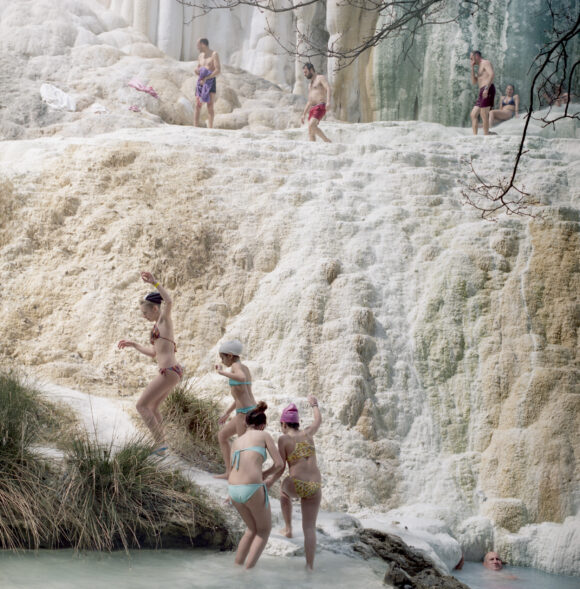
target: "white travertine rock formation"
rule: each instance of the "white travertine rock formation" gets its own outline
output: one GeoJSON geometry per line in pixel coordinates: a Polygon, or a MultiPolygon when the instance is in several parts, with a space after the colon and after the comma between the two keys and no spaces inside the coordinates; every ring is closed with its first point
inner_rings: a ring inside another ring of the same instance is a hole
{"type": "MultiPolygon", "coordinates": [[[[512,562],[579,574],[578,543],[580,494],[579,381],[580,232],[579,131],[573,120],[543,129],[533,120],[520,173],[527,190],[541,201],[543,218],[501,217],[487,224],[462,203],[460,182],[469,180],[468,157],[484,179],[508,171],[524,122],[514,119],[498,127],[498,135],[484,140],[458,128],[418,122],[353,125],[324,123],[334,145],[306,143],[304,129],[258,132],[280,125],[273,106],[269,115],[264,104],[298,99],[252,77],[259,98],[246,98],[245,107],[219,116],[248,117],[244,131],[206,130],[171,124],[191,77],[185,69],[97,4],[38,2],[0,4],[1,77],[7,81],[0,124],[5,137],[27,138],[0,142],[0,330],[2,362],[64,385],[108,396],[136,395],[157,369],[143,356],[115,348],[123,336],[146,342],[150,326],[140,317],[138,302],[147,291],[137,275],[150,268],[174,294],[178,355],[199,393],[228,400],[228,385],[212,371],[218,343],[225,335],[243,340],[257,398],[267,400],[272,423],[289,400],[297,401],[306,424],[310,413],[301,401],[310,391],[320,398],[324,423],[316,444],[324,480],[324,503],[335,510],[392,510],[440,521],[475,554],[493,541],[510,551],[512,562]],[[45,80],[77,96],[77,112],[52,111],[41,103],[38,87],[45,80]],[[162,101],[125,86],[135,76],[154,86],[162,101]],[[123,111],[137,95],[148,119],[123,111]],[[104,105],[110,114],[91,111],[93,103],[104,105]],[[10,76],[19,66],[23,78],[10,76]]],[[[251,96],[247,73],[231,71],[219,82],[238,96],[251,96]]]]}
{"type": "MultiPolygon", "coordinates": [[[[338,61],[321,56],[320,48],[345,51],[360,44],[392,21],[392,17],[406,8],[405,3],[393,7],[365,1],[320,0],[292,12],[272,13],[245,6],[229,10],[215,9],[206,14],[173,0],[100,0],[174,58],[189,61],[197,58],[196,40],[206,36],[225,62],[249,71],[285,88],[294,88],[295,93],[305,95],[301,66],[307,60],[312,61],[320,72],[327,73],[334,83],[334,98],[338,118],[352,122],[368,122],[374,120],[422,120],[451,125],[469,125],[469,113],[477,97],[476,88],[471,85],[469,71],[469,52],[478,49],[494,64],[498,98],[508,84],[513,84],[520,95],[522,108],[527,108],[527,97],[535,70],[531,67],[541,47],[549,41],[550,11],[560,15],[577,14],[580,8],[580,0],[491,0],[481,7],[451,1],[431,4],[438,24],[418,29],[411,45],[409,36],[395,32],[345,69],[335,69],[338,61]],[[276,40],[268,37],[267,30],[275,31],[276,40]],[[303,42],[303,34],[312,41],[311,46],[303,42]]],[[[569,44],[569,56],[580,53],[580,39],[577,35],[569,44]]],[[[290,5],[293,0],[279,0],[278,6],[290,5]]]]}
{"type": "MultiPolygon", "coordinates": [[[[342,120],[358,122],[364,122],[372,120],[369,95],[373,93],[372,69],[371,52],[364,52],[353,64],[346,68],[340,68],[340,61],[334,58],[329,60],[328,69],[330,83],[334,90],[333,108],[337,117],[342,120]]],[[[363,40],[372,36],[375,30],[377,19],[377,13],[367,9],[363,6],[349,6],[346,10],[343,0],[327,0],[327,26],[330,36],[328,42],[329,47],[336,51],[344,51],[359,46],[363,40]]]]}
{"type": "MultiPolygon", "coordinates": [[[[0,111],[0,138],[7,139],[61,133],[83,135],[109,131],[121,127],[149,127],[167,124],[191,125],[193,121],[195,73],[196,62],[179,62],[165,55],[141,33],[126,25],[121,18],[106,10],[97,2],[68,3],[64,0],[30,0],[0,4],[0,74],[4,82],[3,107],[0,111]],[[70,95],[76,102],[76,112],[57,111],[42,101],[40,91],[45,82],[70,95]],[[128,85],[133,80],[140,81],[145,87],[152,86],[160,98],[136,90],[128,85]]],[[[283,92],[275,85],[239,69],[225,66],[218,80],[215,127],[231,129],[250,128],[254,130],[279,129],[298,126],[305,102],[303,98],[283,92]]],[[[206,111],[204,107],[201,122],[205,124],[206,111]]]]}
{"type": "MultiPolygon", "coordinates": [[[[349,127],[329,124],[328,135],[341,142],[327,146],[302,142],[303,132],[287,131],[263,135],[170,127],[119,131],[99,137],[4,142],[0,163],[2,182],[2,339],[11,342],[3,361],[30,368],[50,379],[103,394],[137,393],[155,370],[143,356],[117,351],[114,343],[123,336],[146,340],[148,327],[140,318],[137,303],[147,290],[138,280],[138,269],[151,268],[175,295],[175,319],[179,353],[200,394],[227,397],[227,385],[211,373],[217,344],[225,334],[244,340],[258,398],[268,400],[273,421],[283,405],[314,391],[320,398],[325,421],[318,445],[325,482],[325,504],[336,509],[390,508],[417,503],[437,505],[439,517],[458,533],[465,519],[478,514],[510,533],[544,521],[562,522],[578,510],[577,308],[578,304],[578,172],[572,162],[576,140],[529,138],[534,157],[524,166],[528,186],[547,207],[544,220],[507,219],[485,224],[462,206],[456,182],[466,173],[460,162],[464,153],[481,153],[480,173],[491,176],[499,165],[498,153],[514,151],[518,137],[504,133],[486,144],[456,129],[409,123],[349,127]],[[539,156],[544,167],[533,166],[539,156]]],[[[529,541],[525,553],[530,559],[535,543],[529,541]]],[[[564,570],[556,558],[552,570],[564,570]]],[[[307,423],[308,410],[299,403],[307,423]]]]}

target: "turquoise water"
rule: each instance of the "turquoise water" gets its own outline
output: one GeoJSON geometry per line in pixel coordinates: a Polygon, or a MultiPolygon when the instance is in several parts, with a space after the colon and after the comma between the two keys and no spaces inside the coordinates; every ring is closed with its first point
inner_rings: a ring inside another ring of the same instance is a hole
{"type": "Polygon", "coordinates": [[[461,571],[454,571],[453,575],[472,589],[580,589],[580,577],[573,577],[549,574],[535,569],[509,566],[497,572],[485,569],[481,563],[467,562],[461,571]]]}
{"type": "Polygon", "coordinates": [[[130,557],[121,552],[111,554],[95,553],[74,554],[71,550],[30,552],[17,554],[5,552],[0,554],[0,589],[171,589],[214,588],[225,589],[243,587],[270,589],[287,584],[294,589],[334,589],[338,586],[355,588],[382,589],[382,572],[373,572],[368,563],[343,556],[324,552],[317,554],[314,573],[307,573],[304,569],[304,557],[275,557],[263,555],[254,570],[247,571],[233,565],[234,552],[219,553],[199,550],[186,551],[178,550],[140,551],[132,552],[130,557]]]}

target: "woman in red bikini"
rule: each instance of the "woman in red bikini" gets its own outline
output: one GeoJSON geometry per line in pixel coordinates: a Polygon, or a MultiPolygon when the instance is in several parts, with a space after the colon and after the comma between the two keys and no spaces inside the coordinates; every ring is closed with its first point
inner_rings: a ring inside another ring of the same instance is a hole
{"type": "Polygon", "coordinates": [[[280,502],[285,525],[281,533],[287,537],[292,538],[292,499],[301,498],[302,525],[304,534],[304,544],[307,570],[313,569],[316,546],[316,521],[321,501],[321,475],[317,465],[316,454],[313,437],[320,427],[322,420],[316,397],[309,395],[308,401],[313,410],[314,420],[312,424],[300,431],[298,410],[295,405],[291,404],[283,410],[280,420],[283,435],[278,439],[278,446],[280,454],[283,460],[288,463],[290,474],[282,483],[280,502]]]}
{"type": "Polygon", "coordinates": [[[167,449],[159,407],[173,389],[180,381],[183,375],[183,368],[175,361],[176,346],[173,333],[173,325],[171,317],[172,300],[169,294],[149,272],[141,272],[141,278],[145,282],[153,285],[158,291],[149,293],[141,303],[141,310],[144,318],[155,323],[150,335],[150,348],[129,340],[119,340],[118,349],[132,347],[143,354],[157,360],[159,367],[159,373],[144,390],[136,405],[137,410],[152,433],[158,448],[153,452],[160,456],[164,455],[167,449]]]}

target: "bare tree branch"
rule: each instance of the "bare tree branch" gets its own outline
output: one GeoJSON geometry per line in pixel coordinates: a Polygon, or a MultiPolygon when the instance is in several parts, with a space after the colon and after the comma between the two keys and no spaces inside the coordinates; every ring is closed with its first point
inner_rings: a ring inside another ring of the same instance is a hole
{"type": "MultiPolygon", "coordinates": [[[[477,180],[477,184],[471,183],[462,190],[465,202],[481,212],[482,218],[492,219],[497,212],[501,210],[509,214],[536,216],[529,208],[541,204],[523,189],[516,185],[516,178],[522,156],[526,153],[525,144],[529,126],[531,120],[543,121],[543,127],[550,125],[555,126],[556,122],[567,118],[580,119],[580,111],[569,113],[571,92],[564,92],[564,83],[571,90],[575,72],[580,64],[580,60],[575,61],[570,68],[568,62],[568,44],[580,33],[580,13],[573,22],[566,14],[564,20],[569,28],[561,28],[557,20],[553,20],[553,28],[554,40],[548,43],[536,57],[530,69],[536,68],[529,94],[529,105],[519,146],[509,178],[500,178],[493,183],[488,183],[481,179],[470,162],[471,171],[477,180]],[[537,95],[539,105],[542,97],[546,96],[550,102],[548,112],[537,119],[534,115],[534,99],[537,95]],[[555,117],[551,117],[552,105],[561,100],[565,106],[563,113],[555,117]]],[[[548,0],[552,18],[557,19],[550,0],[548,0]]]]}
{"type": "MultiPolygon", "coordinates": [[[[565,119],[579,119],[580,112],[571,112],[571,90],[578,75],[580,60],[568,54],[571,44],[580,31],[580,15],[557,11],[553,0],[545,0],[552,24],[551,40],[543,47],[530,66],[530,71],[535,71],[529,94],[529,104],[519,146],[509,175],[490,182],[484,181],[469,162],[471,176],[476,181],[465,185],[462,193],[466,203],[480,211],[483,218],[491,219],[500,211],[510,214],[536,216],[529,209],[540,203],[515,183],[522,158],[526,153],[525,146],[529,125],[532,120],[541,121],[544,127],[565,119]],[[533,112],[543,101],[547,102],[548,108],[538,119],[533,112]],[[564,110],[553,115],[552,106],[564,104],[564,110]]],[[[402,57],[408,56],[417,36],[423,28],[456,22],[463,11],[487,10],[486,5],[475,0],[349,0],[342,0],[341,6],[351,6],[361,11],[376,13],[379,24],[373,33],[359,40],[352,47],[343,47],[343,36],[324,44],[317,44],[312,31],[308,28],[301,32],[296,26],[296,42],[283,41],[266,20],[266,30],[277,42],[285,53],[311,61],[314,57],[334,59],[336,71],[348,67],[367,51],[390,38],[402,38],[402,57]]],[[[230,9],[240,6],[251,6],[262,12],[282,13],[321,3],[325,0],[286,0],[285,4],[278,0],[175,0],[181,4],[196,9],[200,12],[192,19],[217,9],[230,9]]]]}

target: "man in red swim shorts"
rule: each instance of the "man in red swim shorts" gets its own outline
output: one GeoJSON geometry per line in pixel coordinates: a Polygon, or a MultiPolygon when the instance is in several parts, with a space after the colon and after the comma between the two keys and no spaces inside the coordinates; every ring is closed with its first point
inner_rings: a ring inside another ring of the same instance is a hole
{"type": "Polygon", "coordinates": [[[494,104],[495,92],[495,86],[493,85],[494,75],[493,67],[490,61],[482,58],[481,52],[477,51],[473,51],[470,55],[471,73],[471,80],[473,84],[478,84],[479,88],[479,93],[477,101],[471,112],[471,117],[473,134],[477,136],[478,128],[478,120],[481,115],[484,135],[489,135],[489,113],[494,104]],[[474,66],[478,65],[478,73],[475,74],[474,66]]]}
{"type": "Polygon", "coordinates": [[[320,122],[330,107],[330,102],[331,92],[329,84],[325,76],[316,73],[313,64],[308,63],[304,65],[303,70],[305,77],[310,80],[308,96],[308,100],[301,119],[303,124],[308,111],[308,133],[310,141],[315,141],[318,135],[324,142],[331,142],[318,126],[320,122]]]}

